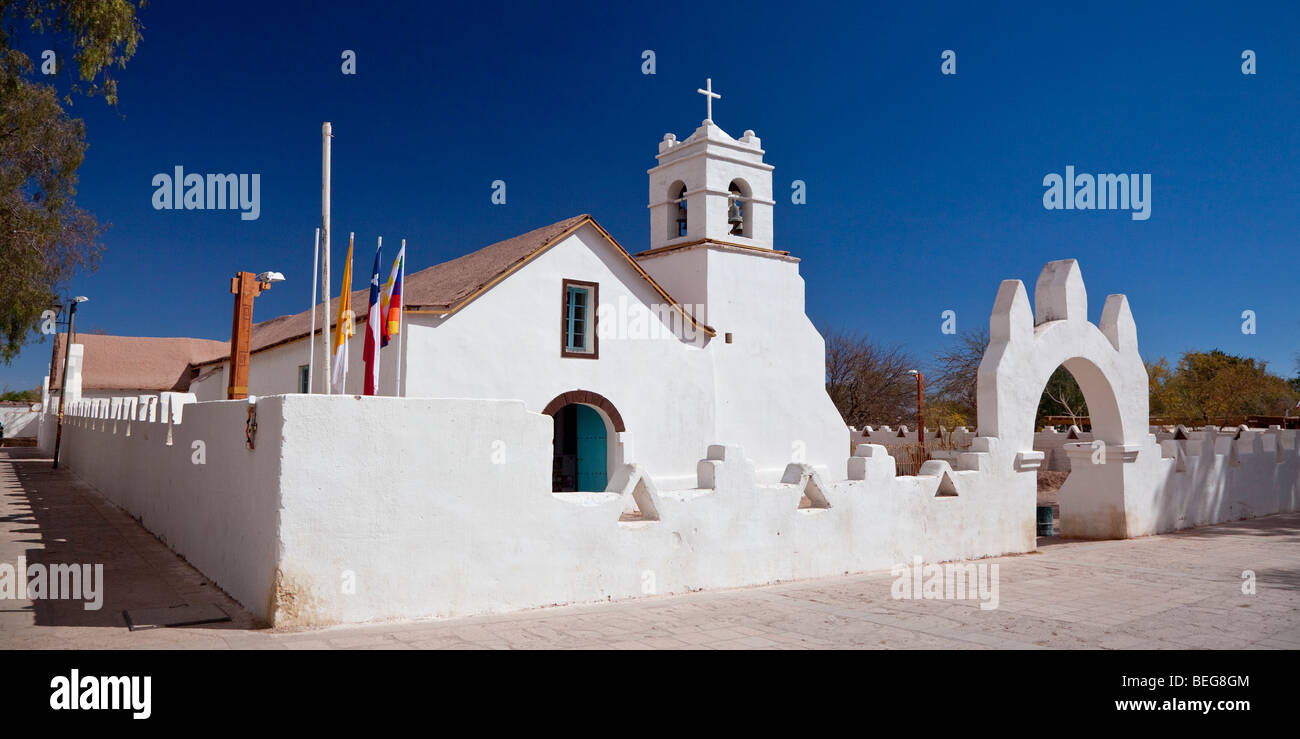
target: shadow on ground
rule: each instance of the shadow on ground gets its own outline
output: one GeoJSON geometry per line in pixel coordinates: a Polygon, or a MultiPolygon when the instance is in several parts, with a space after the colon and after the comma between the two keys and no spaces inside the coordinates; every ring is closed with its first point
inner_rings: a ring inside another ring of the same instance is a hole
{"type": "Polygon", "coordinates": [[[21,612],[33,614],[35,626],[88,627],[126,627],[124,610],[214,604],[231,617],[230,621],[186,628],[245,630],[264,627],[251,614],[119,508],[65,469],[52,470],[51,460],[32,448],[0,448],[0,561],[17,568],[21,556],[28,566],[64,564],[103,565],[102,581],[96,580],[103,599],[99,610],[87,610],[85,599],[0,600],[0,616],[21,612]]]}

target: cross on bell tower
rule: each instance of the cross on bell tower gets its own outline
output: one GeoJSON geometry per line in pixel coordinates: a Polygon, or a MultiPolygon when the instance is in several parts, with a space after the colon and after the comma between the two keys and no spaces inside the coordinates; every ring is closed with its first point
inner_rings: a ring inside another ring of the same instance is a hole
{"type": "Polygon", "coordinates": [[[721,95],[712,91],[711,82],[711,78],[706,78],[706,87],[702,89],[697,89],[697,93],[704,95],[706,99],[706,118],[703,123],[707,124],[712,123],[712,101],[715,99],[720,99],[721,95]]]}

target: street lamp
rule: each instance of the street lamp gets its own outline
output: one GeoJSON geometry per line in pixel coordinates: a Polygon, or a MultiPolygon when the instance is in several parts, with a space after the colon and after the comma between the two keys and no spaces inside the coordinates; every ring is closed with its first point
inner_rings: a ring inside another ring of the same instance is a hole
{"type": "Polygon", "coordinates": [[[240,271],[232,278],[230,291],[235,295],[232,325],[232,335],[227,390],[227,399],[245,399],[247,394],[253,301],[261,292],[270,288],[272,283],[284,281],[283,273],[267,271],[254,276],[252,272],[240,271]]]}
{"type": "Polygon", "coordinates": [[[68,385],[68,381],[70,354],[70,348],[75,337],[75,314],[79,304],[89,300],[84,296],[77,296],[71,300],[69,311],[68,330],[65,341],[65,357],[60,388],[60,397],[52,468],[58,469],[59,463],[62,430],[68,385]]]}
{"type": "Polygon", "coordinates": [[[908,373],[916,377],[917,385],[917,413],[918,441],[922,450],[924,450],[925,436],[923,388],[923,374],[917,370],[909,370],[908,373]]]}

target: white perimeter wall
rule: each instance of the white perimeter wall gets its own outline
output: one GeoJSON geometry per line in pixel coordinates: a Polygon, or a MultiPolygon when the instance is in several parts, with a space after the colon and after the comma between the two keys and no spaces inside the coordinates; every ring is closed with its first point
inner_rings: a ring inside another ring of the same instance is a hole
{"type": "Polygon", "coordinates": [[[619,522],[643,471],[628,469],[618,492],[551,494],[551,420],[514,402],[458,400],[328,399],[291,396],[258,402],[283,402],[286,434],[285,460],[304,460],[284,467],[283,580],[296,605],[277,614],[276,623],[321,623],[391,617],[448,616],[786,580],[889,567],[918,555],[929,561],[1029,550],[1034,546],[1033,476],[937,470],[952,476],[960,496],[936,498],[940,476],[895,478],[893,460],[878,447],[856,463],[862,480],[830,482],[797,466],[790,484],[756,485],[753,466],[739,447],[717,448],[714,460],[701,463],[714,488],[659,492],[651,481],[644,490],[660,520],[619,522]],[[348,443],[363,464],[310,464],[336,446],[336,426],[359,431],[348,443]],[[811,478],[830,508],[798,509],[811,478]],[[345,594],[338,585],[349,571],[356,578],[356,594],[345,594]]]}
{"type": "MultiPolygon", "coordinates": [[[[639,466],[622,467],[610,493],[550,493],[552,420],[513,401],[290,395],[259,398],[257,449],[244,445],[247,403],[234,401],[188,404],[182,409],[154,407],[159,422],[133,420],[149,413],[124,402],[115,411],[108,401],[81,401],[72,408],[64,434],[63,463],[125,509],[255,614],[278,625],[314,625],[388,618],[439,617],[813,577],[890,567],[918,556],[929,562],[1029,551],[1035,547],[1035,476],[1031,467],[1017,473],[1013,455],[992,438],[979,438],[955,462],[929,461],[918,476],[896,478],[894,459],[879,445],[865,445],[834,475],[821,475],[809,466],[791,465],[782,483],[762,484],[740,446],[714,446],[697,466],[699,487],[662,491],[639,466]],[[633,501],[651,520],[619,521],[633,501]],[[205,442],[206,464],[194,464],[195,440],[205,442]],[[804,494],[821,507],[798,508],[804,494]]],[[[1070,479],[1117,471],[1154,475],[1131,515],[1156,531],[1295,509],[1300,490],[1295,431],[1274,432],[1163,443],[1144,466],[1118,459],[1070,479]]],[[[53,416],[46,415],[41,445],[52,443],[53,416]]]]}
{"type": "Polygon", "coordinates": [[[8,405],[0,406],[0,426],[4,426],[2,438],[36,438],[39,425],[40,411],[31,411],[32,403],[27,403],[19,405],[8,405]]]}
{"type": "MultiPolygon", "coordinates": [[[[132,397],[113,403],[107,399],[78,401],[68,405],[61,444],[60,464],[91,484],[256,615],[265,617],[270,611],[279,552],[281,452],[281,404],[271,402],[258,409],[258,434],[254,451],[245,446],[245,431],[248,404],[242,400],[195,403],[165,410],[156,401],[151,408],[132,397]],[[196,464],[195,442],[202,442],[204,464],[196,464]]],[[[48,453],[53,449],[57,414],[44,414],[38,446],[48,453]]],[[[186,400],[185,395],[168,393],[168,400],[186,400]]]]}

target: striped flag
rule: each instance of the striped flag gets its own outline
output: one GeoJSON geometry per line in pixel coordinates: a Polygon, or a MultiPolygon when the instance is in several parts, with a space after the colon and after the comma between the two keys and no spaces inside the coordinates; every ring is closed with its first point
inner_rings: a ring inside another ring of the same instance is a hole
{"type": "Polygon", "coordinates": [[[334,394],[344,394],[348,360],[348,341],[355,333],[353,324],[354,314],[350,307],[353,253],[353,243],[350,235],[347,261],[344,272],[339,301],[338,314],[333,340],[333,362],[331,384],[334,394]]]}
{"type": "Polygon", "coordinates": [[[380,279],[380,266],[382,250],[382,237],[380,237],[370,283],[367,329],[364,354],[365,373],[364,395],[375,395],[377,391],[379,372],[379,351],[381,338],[380,279]]]}
{"type": "Polygon", "coordinates": [[[401,323],[402,289],[404,270],[405,244],[403,243],[396,258],[383,294],[383,309],[382,314],[385,318],[382,334],[382,346],[386,347],[389,343],[391,338],[397,336],[400,332],[401,323]]]}

